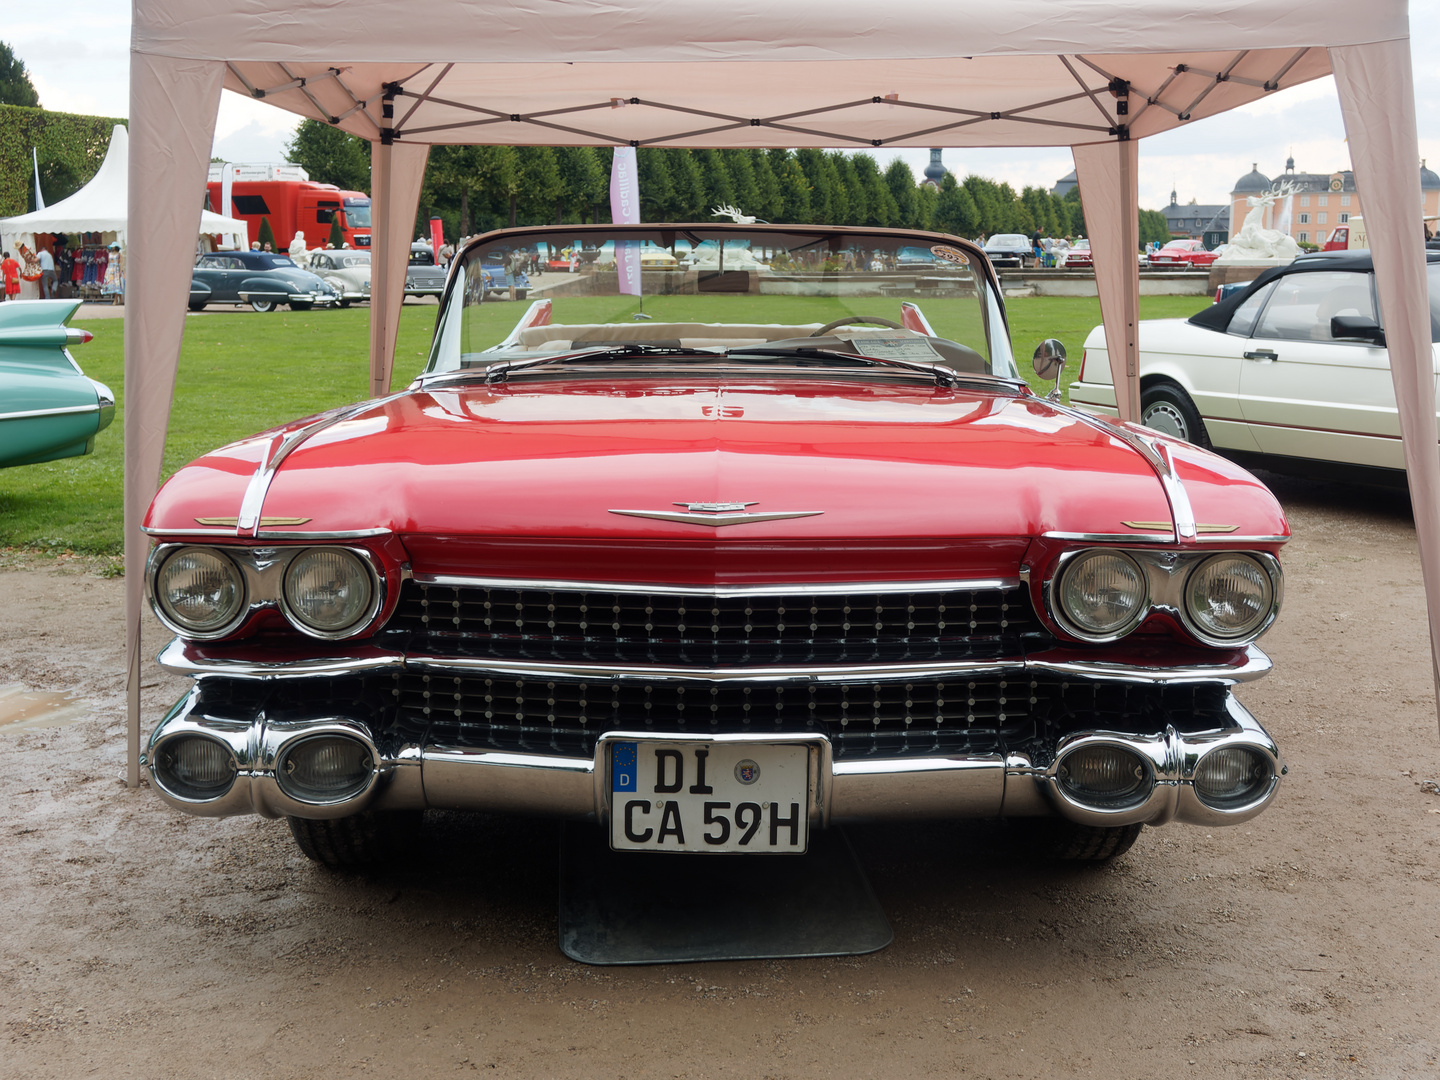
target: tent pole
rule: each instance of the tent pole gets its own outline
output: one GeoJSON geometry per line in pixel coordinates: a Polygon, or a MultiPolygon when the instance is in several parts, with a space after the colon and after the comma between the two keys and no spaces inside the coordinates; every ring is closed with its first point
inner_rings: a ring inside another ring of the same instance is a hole
{"type": "Polygon", "coordinates": [[[1122,420],[1138,421],[1140,414],[1138,363],[1138,142],[1128,138],[1071,147],[1091,249],[1118,412],[1122,420]]]}
{"type": "Polygon", "coordinates": [[[149,544],[140,527],[159,483],[177,365],[184,331],[185,305],[175,301],[188,293],[193,257],[224,71],[223,62],[189,60],[135,52],[131,56],[127,233],[129,240],[124,351],[124,528],[127,734],[127,785],[140,786],[141,674],[143,575],[149,544]]]}
{"type": "Polygon", "coordinates": [[[1440,456],[1437,452],[1436,388],[1424,243],[1415,102],[1409,40],[1399,39],[1329,49],[1358,190],[1362,192],[1367,236],[1372,255],[1403,442],[1406,468],[1426,593],[1434,680],[1440,698],[1440,533],[1440,456]]]}

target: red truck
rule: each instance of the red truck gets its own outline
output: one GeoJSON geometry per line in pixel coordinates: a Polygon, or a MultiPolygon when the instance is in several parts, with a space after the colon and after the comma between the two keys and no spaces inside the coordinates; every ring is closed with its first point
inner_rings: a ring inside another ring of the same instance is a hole
{"type": "MultiPolygon", "coordinates": [[[[333,221],[338,218],[344,242],[355,248],[369,248],[371,241],[371,201],[365,194],[303,179],[252,179],[259,170],[252,166],[230,166],[238,171],[232,182],[231,207],[223,206],[221,166],[213,166],[207,188],[210,207],[217,212],[246,221],[252,242],[258,238],[261,221],[268,218],[279,249],[287,250],[296,231],[304,232],[307,248],[324,247],[329,238],[333,221]]],[[[304,174],[300,169],[270,166],[265,169],[271,174],[304,174]]]]}

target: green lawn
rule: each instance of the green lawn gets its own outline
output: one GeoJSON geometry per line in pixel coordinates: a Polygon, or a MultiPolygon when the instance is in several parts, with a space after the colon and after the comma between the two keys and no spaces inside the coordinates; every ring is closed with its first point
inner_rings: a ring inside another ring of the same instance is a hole
{"type": "MultiPolygon", "coordinates": [[[[283,310],[269,315],[215,313],[188,318],[164,463],[165,475],[214,447],[294,418],[363,398],[367,394],[368,309],[359,308],[298,314],[283,310]]],[[[75,322],[95,335],[94,341],[73,351],[86,373],[113,388],[119,400],[115,423],[97,437],[93,455],[0,471],[0,546],[115,554],[122,550],[122,417],[123,404],[122,320],[75,322]]],[[[1033,348],[1047,336],[1061,339],[1074,362],[1067,367],[1066,385],[1076,376],[1083,339],[1099,321],[1098,300],[1079,298],[1020,298],[1007,302],[1016,356],[1027,373],[1033,348]]],[[[407,305],[402,312],[395,383],[402,386],[424,363],[437,308],[427,305],[407,305]]],[[[1207,305],[1206,297],[1141,297],[1142,318],[1185,317],[1207,305]]],[[[687,310],[664,308],[687,298],[655,297],[646,299],[647,312],[663,319],[691,318],[687,310]]],[[[834,301],[797,299],[796,322],[824,319],[834,301]]],[[[507,328],[523,307],[496,304],[495,315],[507,328]]]]}

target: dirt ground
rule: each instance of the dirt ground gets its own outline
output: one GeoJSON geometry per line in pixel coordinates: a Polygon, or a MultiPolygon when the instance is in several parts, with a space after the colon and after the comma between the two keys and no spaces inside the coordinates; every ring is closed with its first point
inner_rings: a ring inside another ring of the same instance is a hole
{"type": "MultiPolygon", "coordinates": [[[[1432,1077],[1439,1073],[1440,927],[1437,875],[1440,797],[1422,783],[1440,776],[1440,747],[1412,522],[1405,498],[1271,477],[1291,516],[1286,609],[1264,642],[1276,671],[1240,695],[1280,742],[1291,767],[1275,805],[1254,822],[1226,830],[1173,825],[1145,832],[1130,854],[1098,872],[1035,865],[1009,856],[999,826],[869,827],[850,831],[896,933],[882,953],[845,959],[613,968],[588,968],[565,959],[556,946],[557,828],[550,823],[435,815],[413,865],[373,878],[338,876],[306,862],[279,821],[185,818],[123,783],[120,581],[97,578],[81,563],[10,559],[0,571],[0,684],[70,694],[86,708],[65,727],[0,727],[0,903],[0,1077],[296,1077],[470,1073],[518,1077],[1196,1077],[1432,1077]]],[[[151,723],[183,685],[151,665],[144,679],[151,723]]],[[[152,622],[147,651],[163,642],[152,622]]]]}

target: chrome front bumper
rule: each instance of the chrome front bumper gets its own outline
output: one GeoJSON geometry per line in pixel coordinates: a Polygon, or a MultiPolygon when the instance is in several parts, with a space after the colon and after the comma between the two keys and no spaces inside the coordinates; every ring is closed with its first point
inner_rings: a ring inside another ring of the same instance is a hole
{"type": "MultiPolygon", "coordinates": [[[[175,808],[200,816],[263,815],[336,819],[367,809],[465,809],[607,821],[609,810],[608,740],[700,738],[664,732],[610,732],[600,738],[591,757],[570,757],[414,743],[383,751],[363,718],[334,715],[276,722],[260,712],[250,717],[228,717],[205,711],[198,684],[157,726],[143,758],[156,791],[175,808]],[[341,801],[322,804],[300,801],[286,794],[277,778],[277,764],[297,740],[324,732],[360,739],[371,751],[375,771],[364,789],[341,801]],[[238,768],[234,782],[218,797],[197,801],[169,791],[154,763],[167,742],[188,735],[201,735],[225,744],[238,768]]],[[[872,820],[1061,816],[1091,825],[1161,824],[1174,820],[1209,826],[1240,823],[1260,813],[1272,800],[1286,769],[1275,743],[1247,710],[1227,693],[1228,723],[1214,730],[1181,733],[1170,727],[1150,735],[1088,729],[1063,735],[1048,766],[1019,753],[834,760],[828,739],[813,734],[756,738],[758,742],[805,742],[816,749],[810,819],[814,825],[872,820]],[[1140,756],[1153,774],[1154,784],[1142,802],[1118,810],[1082,805],[1064,791],[1056,775],[1063,754],[1089,744],[1119,745],[1140,756]],[[1228,745],[1256,751],[1271,766],[1272,777],[1259,796],[1242,805],[1217,810],[1200,800],[1193,783],[1197,762],[1207,752],[1228,745]]]]}

